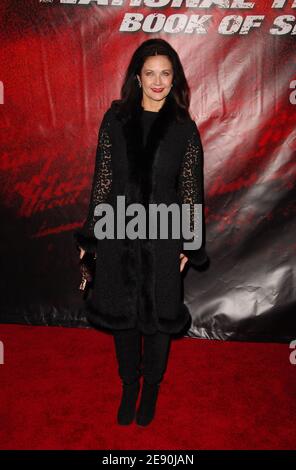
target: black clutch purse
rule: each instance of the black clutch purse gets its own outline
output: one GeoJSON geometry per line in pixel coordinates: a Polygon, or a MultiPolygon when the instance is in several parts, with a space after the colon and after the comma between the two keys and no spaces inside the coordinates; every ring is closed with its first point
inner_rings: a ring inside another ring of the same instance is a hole
{"type": "Polygon", "coordinates": [[[94,282],[96,267],[96,253],[93,253],[85,252],[79,263],[81,275],[81,281],[79,286],[79,290],[84,291],[85,295],[87,295],[88,290],[94,286],[94,282]]]}

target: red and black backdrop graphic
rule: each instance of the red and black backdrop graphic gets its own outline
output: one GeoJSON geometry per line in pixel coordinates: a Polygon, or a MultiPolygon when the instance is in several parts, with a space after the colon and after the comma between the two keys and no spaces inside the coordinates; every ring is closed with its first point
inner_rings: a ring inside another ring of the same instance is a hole
{"type": "Polygon", "coordinates": [[[296,1],[223,2],[198,1],[190,8],[182,1],[123,2],[67,1],[4,1],[0,2],[1,34],[1,105],[1,302],[1,322],[73,326],[87,326],[79,285],[78,255],[73,242],[73,230],[83,223],[88,206],[99,124],[103,114],[113,100],[119,97],[124,73],[133,52],[142,41],[151,37],[160,37],[169,41],[179,54],[191,89],[191,111],[200,131],[204,148],[205,203],[207,248],[211,261],[206,270],[189,269],[184,278],[184,298],[193,319],[188,335],[207,338],[286,342],[296,338],[295,261],[296,235],[295,219],[296,81],[296,1]]]}

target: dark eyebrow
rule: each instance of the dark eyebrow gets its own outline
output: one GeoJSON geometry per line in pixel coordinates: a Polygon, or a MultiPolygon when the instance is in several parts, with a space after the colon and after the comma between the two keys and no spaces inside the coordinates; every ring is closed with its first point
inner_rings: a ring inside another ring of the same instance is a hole
{"type": "MultiPolygon", "coordinates": [[[[170,71],[173,69],[163,69],[165,70],[161,70],[164,71],[170,71]]],[[[145,69],[145,71],[154,71],[151,69],[145,69]]]]}

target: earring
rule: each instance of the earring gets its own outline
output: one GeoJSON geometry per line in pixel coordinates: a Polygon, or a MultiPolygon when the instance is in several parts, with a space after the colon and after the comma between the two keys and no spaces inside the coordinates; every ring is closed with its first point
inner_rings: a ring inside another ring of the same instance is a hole
{"type": "Polygon", "coordinates": [[[141,83],[139,78],[137,77],[139,76],[135,76],[135,78],[138,82],[139,89],[140,87],[141,89],[141,83]]]}

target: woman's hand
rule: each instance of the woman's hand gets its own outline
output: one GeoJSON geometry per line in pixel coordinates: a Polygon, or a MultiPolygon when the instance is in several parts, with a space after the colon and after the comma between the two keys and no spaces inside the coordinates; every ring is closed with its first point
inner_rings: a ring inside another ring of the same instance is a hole
{"type": "Polygon", "coordinates": [[[85,250],[80,247],[79,246],[80,252],[80,259],[82,259],[85,253],[85,250]]]}
{"type": "Polygon", "coordinates": [[[182,272],[187,261],[188,261],[188,257],[186,257],[182,252],[180,255],[181,262],[180,263],[180,272],[182,272]]]}

